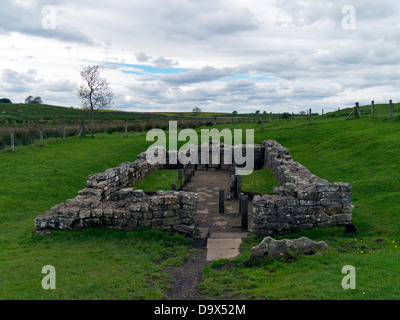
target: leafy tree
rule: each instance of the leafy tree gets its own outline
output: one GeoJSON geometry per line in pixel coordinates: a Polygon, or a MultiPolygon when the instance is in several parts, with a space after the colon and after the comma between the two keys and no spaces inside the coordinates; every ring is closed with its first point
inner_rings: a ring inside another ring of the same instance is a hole
{"type": "Polygon", "coordinates": [[[34,98],[34,97],[30,95],[31,96],[28,96],[25,100],[25,104],[31,104],[34,98]]]}
{"type": "Polygon", "coordinates": [[[257,114],[261,113],[260,112],[260,110],[258,110],[254,113],[257,114]]]}
{"type": "Polygon", "coordinates": [[[84,80],[85,84],[81,85],[78,91],[77,95],[81,100],[83,108],[90,110],[91,116],[91,125],[94,125],[94,111],[101,109],[109,109],[113,103],[113,93],[109,86],[109,84],[106,79],[100,77],[100,72],[98,64],[93,66],[87,66],[82,69],[80,73],[83,80],[84,80]]]}
{"type": "Polygon", "coordinates": [[[32,102],[32,104],[42,104],[43,102],[41,98],[42,97],[35,97],[32,102]]]}
{"type": "Polygon", "coordinates": [[[284,119],[289,119],[290,118],[290,114],[286,112],[284,113],[283,113],[281,118],[284,119]]]}
{"type": "Polygon", "coordinates": [[[12,103],[12,101],[10,99],[6,98],[2,98],[1,100],[0,98],[0,102],[3,103],[12,103]]]}
{"type": "Polygon", "coordinates": [[[192,109],[192,112],[197,114],[201,112],[201,108],[200,107],[196,107],[192,109]]]}
{"type": "Polygon", "coordinates": [[[235,109],[232,113],[233,115],[237,115],[238,113],[235,109]]]}
{"type": "Polygon", "coordinates": [[[31,96],[28,96],[25,100],[25,104],[41,104],[43,103],[41,97],[34,97],[30,95],[31,96]]]}

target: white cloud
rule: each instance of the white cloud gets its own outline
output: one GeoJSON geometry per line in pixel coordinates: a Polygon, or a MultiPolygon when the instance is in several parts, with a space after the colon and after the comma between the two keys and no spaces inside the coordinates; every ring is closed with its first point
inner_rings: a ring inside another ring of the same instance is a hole
{"type": "Polygon", "coordinates": [[[103,73],[115,92],[115,108],[147,111],[152,110],[189,110],[198,105],[204,110],[216,111],[249,110],[288,111],[311,107],[332,109],[358,101],[398,99],[400,82],[400,53],[398,49],[400,42],[399,2],[392,0],[381,2],[369,0],[354,0],[352,4],[356,10],[357,22],[355,30],[345,30],[341,27],[342,7],[350,3],[342,0],[313,1],[269,0],[241,1],[182,0],[112,1],[100,0],[95,3],[85,0],[73,3],[65,0],[51,1],[57,13],[55,30],[44,30],[41,24],[43,17],[42,8],[50,2],[43,0],[5,0],[0,3],[0,95],[9,97],[14,101],[23,101],[27,95],[41,95],[45,102],[66,105],[79,105],[75,89],[81,81],[79,74],[81,67],[88,64],[101,64],[103,73]]]}

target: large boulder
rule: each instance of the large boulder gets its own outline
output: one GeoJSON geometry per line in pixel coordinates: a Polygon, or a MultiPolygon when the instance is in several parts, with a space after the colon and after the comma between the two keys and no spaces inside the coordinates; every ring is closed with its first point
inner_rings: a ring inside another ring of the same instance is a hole
{"type": "Polygon", "coordinates": [[[263,258],[267,256],[277,259],[286,257],[290,255],[297,254],[313,254],[317,250],[329,249],[329,247],[324,241],[316,242],[311,240],[306,237],[302,237],[298,239],[290,239],[276,240],[270,237],[266,237],[259,245],[253,247],[251,252],[250,259],[256,259],[263,258]]]}

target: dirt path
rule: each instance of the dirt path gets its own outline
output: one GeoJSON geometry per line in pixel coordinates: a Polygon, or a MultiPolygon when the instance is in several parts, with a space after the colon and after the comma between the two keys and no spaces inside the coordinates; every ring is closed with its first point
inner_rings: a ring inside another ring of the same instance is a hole
{"type": "MultiPolygon", "coordinates": [[[[208,229],[208,235],[219,233],[241,233],[241,218],[238,213],[238,200],[225,200],[225,215],[218,214],[219,200],[219,189],[225,189],[225,197],[229,192],[230,177],[229,172],[211,171],[197,171],[190,184],[185,187],[186,191],[198,192],[198,201],[196,219],[196,227],[201,228],[204,230],[208,229]]],[[[206,260],[207,256],[206,239],[198,239],[196,243],[197,252],[184,262],[182,266],[178,268],[167,268],[174,281],[171,285],[173,289],[164,292],[167,300],[198,300],[204,298],[199,288],[202,278],[202,269],[211,262],[206,260]]],[[[249,214],[252,209],[250,204],[249,209],[249,214]]]]}

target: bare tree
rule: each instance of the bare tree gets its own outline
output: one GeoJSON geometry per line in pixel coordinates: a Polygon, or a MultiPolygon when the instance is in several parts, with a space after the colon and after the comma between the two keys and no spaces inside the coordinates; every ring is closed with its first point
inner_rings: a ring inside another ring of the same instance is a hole
{"type": "Polygon", "coordinates": [[[91,125],[94,126],[94,111],[97,109],[108,109],[113,103],[113,93],[109,86],[109,84],[106,79],[100,77],[100,72],[98,64],[93,66],[88,66],[84,67],[80,73],[85,84],[81,85],[78,91],[78,97],[82,100],[82,108],[90,110],[91,116],[91,125]]]}

